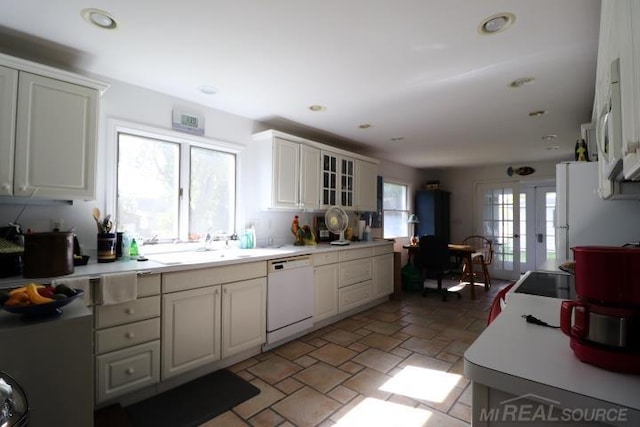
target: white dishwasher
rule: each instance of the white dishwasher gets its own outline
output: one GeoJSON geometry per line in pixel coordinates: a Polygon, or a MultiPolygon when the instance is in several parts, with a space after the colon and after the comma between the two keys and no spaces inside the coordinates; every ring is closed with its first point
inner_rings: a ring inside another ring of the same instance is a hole
{"type": "Polygon", "coordinates": [[[285,339],[309,329],[313,326],[314,302],[314,277],[312,260],[310,256],[299,256],[289,258],[269,260],[267,295],[267,335],[265,348],[283,343],[285,339]]]}

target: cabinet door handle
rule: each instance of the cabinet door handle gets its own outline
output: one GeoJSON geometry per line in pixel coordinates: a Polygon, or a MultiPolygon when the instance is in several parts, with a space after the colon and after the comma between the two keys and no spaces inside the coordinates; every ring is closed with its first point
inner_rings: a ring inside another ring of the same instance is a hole
{"type": "Polygon", "coordinates": [[[128,332],[125,334],[126,338],[131,339],[133,339],[135,336],[136,335],[132,332],[128,332]]]}
{"type": "Polygon", "coordinates": [[[126,314],[131,315],[135,313],[134,309],[132,308],[127,308],[125,311],[126,314]]]}
{"type": "Polygon", "coordinates": [[[19,189],[21,192],[25,192],[27,190],[27,186],[23,185],[21,185],[20,187],[19,185],[19,189]]]}
{"type": "Polygon", "coordinates": [[[10,184],[6,183],[5,182],[2,186],[2,189],[5,191],[9,191],[11,187],[10,184]]]}
{"type": "Polygon", "coordinates": [[[214,294],[217,295],[219,295],[219,289],[216,289],[214,294]]]}
{"type": "Polygon", "coordinates": [[[130,367],[131,368],[127,368],[125,372],[126,372],[127,375],[133,375],[135,373],[135,369],[130,367]]]}

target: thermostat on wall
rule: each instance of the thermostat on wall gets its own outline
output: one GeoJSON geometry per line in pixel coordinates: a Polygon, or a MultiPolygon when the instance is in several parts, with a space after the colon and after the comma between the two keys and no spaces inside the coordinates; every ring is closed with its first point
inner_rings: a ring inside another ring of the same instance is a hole
{"type": "Polygon", "coordinates": [[[187,112],[174,108],[172,118],[172,128],[176,130],[186,132],[197,135],[204,135],[204,116],[200,114],[191,112],[187,112]]]}

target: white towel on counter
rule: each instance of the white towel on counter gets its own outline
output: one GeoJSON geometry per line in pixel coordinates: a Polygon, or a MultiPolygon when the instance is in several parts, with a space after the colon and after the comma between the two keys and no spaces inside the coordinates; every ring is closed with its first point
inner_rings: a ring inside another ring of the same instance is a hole
{"type": "Polygon", "coordinates": [[[91,293],[91,288],[90,279],[87,277],[81,277],[77,278],[61,278],[52,280],[51,285],[55,286],[63,284],[72,289],[78,289],[84,291],[84,295],[82,297],[83,302],[88,306],[92,304],[91,293]]]}
{"type": "Polygon", "coordinates": [[[106,274],[101,276],[101,292],[103,306],[104,305],[116,304],[136,300],[137,298],[137,272],[128,272],[124,273],[106,274]]]}

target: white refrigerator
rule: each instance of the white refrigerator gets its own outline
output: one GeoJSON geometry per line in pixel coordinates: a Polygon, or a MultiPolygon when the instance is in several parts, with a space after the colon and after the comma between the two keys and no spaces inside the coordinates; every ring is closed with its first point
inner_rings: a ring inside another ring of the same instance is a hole
{"type": "Polygon", "coordinates": [[[598,162],[565,162],[556,165],[556,246],[558,263],[574,259],[571,248],[577,246],[595,245],[614,246],[622,246],[628,243],[637,243],[640,239],[640,200],[603,200],[598,195],[598,162]]]}

